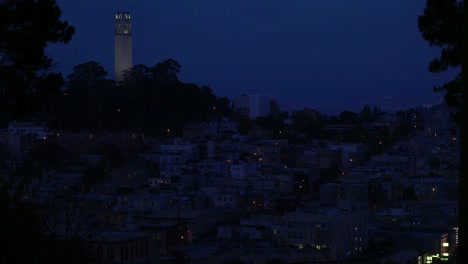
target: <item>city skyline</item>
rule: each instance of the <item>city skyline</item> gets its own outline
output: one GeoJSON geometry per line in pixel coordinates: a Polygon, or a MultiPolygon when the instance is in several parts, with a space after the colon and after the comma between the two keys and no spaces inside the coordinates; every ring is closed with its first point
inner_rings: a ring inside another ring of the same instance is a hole
{"type": "Polygon", "coordinates": [[[438,102],[442,95],[433,92],[432,87],[443,83],[455,76],[455,71],[434,75],[427,70],[428,62],[440,51],[432,48],[422,39],[417,27],[417,18],[422,13],[425,1],[410,2],[401,0],[388,2],[362,1],[350,3],[343,0],[333,1],[298,1],[291,3],[283,1],[271,1],[268,6],[258,1],[236,1],[220,2],[207,0],[195,3],[190,1],[156,2],[135,3],[127,0],[118,2],[104,0],[97,3],[88,0],[78,3],[59,0],[63,19],[69,21],[77,30],[70,44],[64,46],[52,45],[47,52],[59,63],[58,68],[65,76],[72,71],[73,66],[90,60],[97,61],[109,72],[109,78],[113,78],[113,26],[115,13],[124,9],[132,14],[133,32],[133,64],[143,64],[151,66],[168,58],[177,60],[182,66],[180,77],[181,81],[210,86],[217,95],[232,98],[242,94],[268,94],[279,102],[282,109],[289,111],[309,107],[326,114],[336,114],[343,110],[359,111],[362,103],[374,105],[384,96],[390,96],[401,108],[438,102]]]}

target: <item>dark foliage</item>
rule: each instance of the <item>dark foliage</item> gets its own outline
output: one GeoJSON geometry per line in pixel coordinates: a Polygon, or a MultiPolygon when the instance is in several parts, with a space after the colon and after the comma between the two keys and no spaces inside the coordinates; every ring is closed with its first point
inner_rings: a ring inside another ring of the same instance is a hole
{"type": "Polygon", "coordinates": [[[170,260],[170,264],[186,264],[190,263],[190,259],[186,252],[183,250],[181,250],[177,249],[179,250],[174,250],[174,252],[173,252],[170,260]]]}
{"type": "MultiPolygon", "coordinates": [[[[462,50],[462,1],[456,0],[427,0],[425,8],[422,15],[418,19],[418,26],[423,38],[432,46],[441,48],[441,53],[439,57],[433,59],[429,65],[429,71],[437,73],[448,70],[450,68],[457,68],[461,66],[462,50]]],[[[439,92],[445,92],[445,100],[449,106],[453,107],[455,120],[459,121],[459,113],[461,94],[461,77],[459,74],[455,79],[439,87],[434,87],[434,91],[439,92]]]]}
{"type": "MultiPolygon", "coordinates": [[[[467,210],[466,199],[464,196],[467,180],[466,175],[468,171],[468,142],[467,138],[468,126],[468,108],[466,104],[466,94],[468,75],[468,54],[462,52],[468,48],[468,20],[462,18],[468,11],[467,0],[427,0],[423,14],[418,18],[418,25],[424,39],[428,41],[431,46],[435,46],[441,48],[441,54],[439,58],[433,59],[429,66],[430,72],[438,72],[445,71],[450,68],[459,68],[461,65],[461,74],[451,81],[440,87],[435,87],[435,91],[441,91],[445,92],[444,98],[448,105],[454,108],[453,115],[460,129],[460,161],[459,202],[460,212],[467,210]]],[[[459,253],[456,258],[456,263],[464,263],[468,262],[468,258],[466,253],[468,249],[466,226],[467,221],[466,214],[459,213],[459,243],[458,245],[459,253]]]]}
{"type": "Polygon", "coordinates": [[[36,205],[25,202],[16,190],[10,183],[0,181],[0,210],[2,217],[0,217],[0,233],[5,242],[0,249],[0,263],[7,263],[11,264],[20,263],[87,263],[82,246],[81,240],[78,236],[74,236],[69,239],[64,240],[46,232],[42,223],[43,221],[39,213],[39,209],[36,205]]]}
{"type": "Polygon", "coordinates": [[[0,55],[0,111],[10,117],[15,118],[27,116],[50,94],[58,92],[64,83],[61,74],[51,72],[54,65],[52,59],[45,54],[44,50],[48,43],[68,43],[71,39],[75,29],[66,22],[60,19],[61,11],[54,0],[26,0],[20,1],[6,0],[0,2],[0,55]]]}
{"type": "Polygon", "coordinates": [[[113,81],[106,79],[107,73],[98,62],[89,62],[75,66],[74,71],[68,76],[66,89],[63,93],[51,99],[42,109],[42,115],[54,128],[65,129],[88,129],[99,130],[103,129],[114,130],[129,129],[145,131],[150,131],[154,135],[164,135],[169,131],[176,134],[180,133],[184,125],[189,122],[206,122],[230,111],[228,99],[215,96],[210,88],[206,86],[201,87],[191,83],[182,83],[177,76],[180,70],[180,66],[175,60],[169,59],[150,67],[137,65],[125,73],[125,80],[117,85],[113,81]]]}
{"type": "MultiPolygon", "coordinates": [[[[0,3],[0,112],[3,122],[13,118],[21,118],[29,115],[50,95],[59,92],[64,83],[61,73],[52,72],[54,64],[44,51],[47,45],[51,43],[69,43],[75,30],[66,22],[61,20],[61,11],[55,0],[5,0],[0,3]]],[[[29,200],[21,194],[31,177],[42,177],[43,167],[57,167],[63,161],[62,150],[59,146],[45,143],[31,149],[27,160],[13,171],[9,172],[10,176],[0,180],[0,233],[4,243],[0,250],[0,263],[86,263],[79,238],[75,237],[64,240],[46,232],[38,206],[25,202],[29,200]]]]}

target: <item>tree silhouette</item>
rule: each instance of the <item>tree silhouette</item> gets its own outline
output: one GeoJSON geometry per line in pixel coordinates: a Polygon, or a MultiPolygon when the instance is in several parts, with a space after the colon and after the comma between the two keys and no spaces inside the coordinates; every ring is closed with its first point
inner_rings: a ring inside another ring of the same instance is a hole
{"type": "Polygon", "coordinates": [[[44,99],[47,94],[58,92],[63,84],[61,74],[51,72],[54,65],[52,59],[47,56],[44,51],[48,43],[68,43],[76,30],[66,22],[61,20],[61,11],[56,1],[26,0],[20,1],[6,0],[0,2],[0,54],[0,107],[0,111],[14,118],[22,117],[30,114],[37,105],[44,99]]]}
{"type": "Polygon", "coordinates": [[[150,131],[154,135],[167,135],[167,128],[176,135],[181,134],[184,125],[190,122],[208,122],[230,113],[229,100],[223,97],[217,97],[209,87],[179,81],[177,75],[181,69],[178,62],[172,59],[167,59],[151,67],[140,64],[124,72],[124,80],[117,85],[111,80],[107,79],[107,71],[97,62],[91,61],[77,65],[73,68],[73,72],[67,77],[66,89],[62,93],[50,98],[42,108],[40,117],[48,122],[49,126],[55,129],[70,129],[113,130],[130,129],[136,131],[150,131]]]}
{"type": "Polygon", "coordinates": [[[89,61],[83,64],[79,64],[73,67],[73,72],[67,76],[68,90],[71,86],[75,85],[84,86],[79,88],[96,87],[101,82],[106,80],[108,74],[102,66],[98,62],[94,61],[89,61]]]}
{"type": "Polygon", "coordinates": [[[359,115],[359,118],[361,122],[368,122],[372,121],[372,111],[369,105],[366,104],[361,111],[359,115]]]}
{"type": "MultiPolygon", "coordinates": [[[[446,71],[450,68],[458,68],[461,64],[461,58],[462,46],[461,42],[462,34],[462,2],[458,0],[427,0],[423,15],[419,16],[418,21],[418,26],[423,38],[432,46],[441,48],[441,55],[433,59],[430,63],[428,69],[434,73],[446,71]]],[[[461,75],[459,74],[455,79],[439,87],[434,87],[435,92],[441,92],[445,91],[445,100],[448,105],[455,108],[454,118],[458,119],[461,95],[461,75]]]]}
{"type": "Polygon", "coordinates": [[[354,123],[356,122],[358,118],[358,114],[348,110],[344,110],[339,114],[339,118],[340,122],[348,124],[354,123]]]}
{"type": "MultiPolygon", "coordinates": [[[[468,2],[459,0],[427,0],[423,14],[418,18],[418,25],[424,39],[428,41],[431,46],[435,46],[441,48],[441,53],[440,57],[433,59],[429,66],[430,72],[439,72],[444,71],[450,68],[457,68],[461,65],[461,73],[455,79],[441,87],[436,87],[435,91],[445,91],[445,99],[448,105],[456,108],[454,116],[455,116],[460,128],[460,169],[459,186],[460,190],[459,203],[459,212],[465,212],[468,208],[467,204],[468,194],[464,189],[468,184],[468,147],[468,108],[467,104],[468,68],[468,53],[462,51],[468,49],[468,19],[462,17],[468,12],[468,2]]],[[[466,214],[459,213],[459,243],[458,247],[460,253],[457,257],[459,263],[468,263],[468,234],[466,228],[468,221],[466,214]]]]}
{"type": "MultiPolygon", "coordinates": [[[[61,20],[61,11],[55,0],[5,0],[0,2],[0,112],[8,118],[19,118],[30,115],[37,106],[50,95],[59,92],[64,83],[61,74],[52,72],[54,64],[44,51],[48,43],[69,43],[75,30],[66,22],[61,20]]],[[[84,263],[80,240],[75,237],[70,240],[66,241],[53,236],[44,229],[42,218],[37,206],[27,201],[27,197],[23,197],[23,188],[27,185],[28,178],[42,175],[39,167],[32,163],[24,167],[18,167],[16,171],[11,171],[9,177],[3,177],[0,181],[0,233],[7,243],[0,250],[0,263],[84,263]]]]}

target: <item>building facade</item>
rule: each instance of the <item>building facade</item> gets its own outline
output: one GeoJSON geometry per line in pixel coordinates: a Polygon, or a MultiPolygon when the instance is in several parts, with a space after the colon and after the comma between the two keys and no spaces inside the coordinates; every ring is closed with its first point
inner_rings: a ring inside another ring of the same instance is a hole
{"type": "Polygon", "coordinates": [[[286,213],[284,217],[284,226],[277,231],[273,230],[273,239],[279,235],[282,237],[284,245],[297,247],[298,249],[308,253],[312,259],[319,261],[332,260],[343,260],[353,256],[357,256],[364,252],[368,245],[368,227],[367,208],[364,206],[359,206],[349,201],[343,201],[338,206],[324,207],[320,206],[314,209],[311,208],[304,210],[299,209],[294,212],[286,213]]]}
{"type": "Polygon", "coordinates": [[[269,95],[244,95],[246,94],[234,98],[233,103],[235,112],[242,115],[247,116],[251,119],[254,119],[258,117],[266,117],[270,114],[271,110],[271,99],[269,95]]]}

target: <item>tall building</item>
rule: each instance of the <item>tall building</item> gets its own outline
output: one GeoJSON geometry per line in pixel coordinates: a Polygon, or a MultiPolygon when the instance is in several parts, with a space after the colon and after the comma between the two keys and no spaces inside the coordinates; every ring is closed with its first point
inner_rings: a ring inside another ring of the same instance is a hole
{"type": "Polygon", "coordinates": [[[132,36],[131,17],[129,12],[116,12],[115,29],[115,44],[114,73],[114,78],[116,82],[124,81],[124,77],[123,75],[124,71],[130,69],[132,66],[132,36]]]}
{"type": "Polygon", "coordinates": [[[250,119],[254,119],[258,117],[265,117],[269,115],[271,111],[270,107],[271,103],[271,99],[269,95],[245,95],[245,94],[233,99],[234,109],[235,112],[249,117],[250,119]]]}

